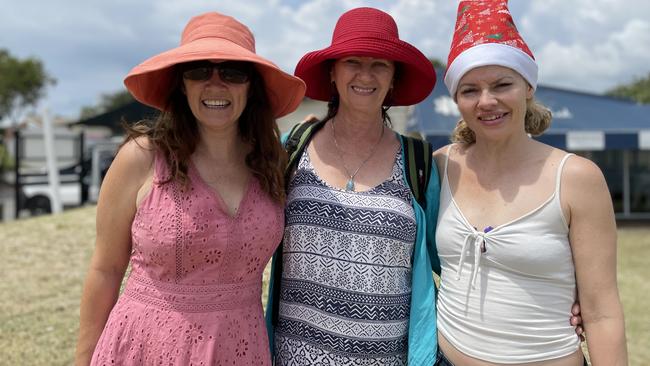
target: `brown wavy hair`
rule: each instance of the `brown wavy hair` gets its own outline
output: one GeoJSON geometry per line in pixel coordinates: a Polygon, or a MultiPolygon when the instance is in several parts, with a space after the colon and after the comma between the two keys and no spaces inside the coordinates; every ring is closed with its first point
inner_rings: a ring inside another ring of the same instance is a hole
{"type": "MultiPolygon", "coordinates": [[[[280,142],[280,134],[270,104],[263,79],[255,67],[251,67],[249,94],[246,105],[238,121],[239,134],[244,142],[252,144],[252,150],[245,158],[246,165],[259,181],[263,190],[270,195],[273,200],[279,203],[284,203],[286,196],[284,188],[284,172],[287,161],[287,155],[280,142]]],[[[167,108],[155,118],[142,120],[132,125],[123,123],[126,134],[124,143],[142,136],[146,136],[155,149],[163,154],[170,168],[170,175],[161,183],[176,181],[186,186],[188,182],[188,166],[191,156],[195,152],[199,139],[198,124],[187,102],[187,98],[182,91],[181,63],[173,68],[174,83],[167,102],[167,108]]]]}
{"type": "MultiPolygon", "coordinates": [[[[525,132],[533,136],[538,136],[540,135],[549,128],[552,120],[552,113],[547,107],[532,98],[527,100],[527,108],[525,116],[525,132]]],[[[463,119],[460,119],[452,133],[451,140],[453,143],[472,144],[476,141],[476,137],[474,133],[463,119]]]]}

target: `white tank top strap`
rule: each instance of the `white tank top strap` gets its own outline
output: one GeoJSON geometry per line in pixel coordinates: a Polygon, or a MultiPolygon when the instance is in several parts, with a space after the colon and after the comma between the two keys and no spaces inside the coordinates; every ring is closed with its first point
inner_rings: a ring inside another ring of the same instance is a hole
{"type": "Polygon", "coordinates": [[[445,161],[444,168],[444,178],[446,181],[447,177],[447,174],[449,158],[452,146],[454,145],[452,144],[450,144],[447,148],[445,161]]]}
{"type": "Polygon", "coordinates": [[[560,191],[561,177],[564,165],[570,156],[576,155],[572,153],[567,153],[561,160],[557,170],[556,177],[555,194],[558,198],[559,200],[560,191]]]}
{"type": "Polygon", "coordinates": [[[567,153],[561,160],[557,170],[556,177],[556,185],[554,194],[554,198],[553,198],[557,205],[559,212],[560,217],[563,223],[565,228],[568,229],[569,225],[566,217],[561,205],[560,189],[561,183],[561,179],[563,168],[568,158],[576,154],[572,153],[567,153]]]}

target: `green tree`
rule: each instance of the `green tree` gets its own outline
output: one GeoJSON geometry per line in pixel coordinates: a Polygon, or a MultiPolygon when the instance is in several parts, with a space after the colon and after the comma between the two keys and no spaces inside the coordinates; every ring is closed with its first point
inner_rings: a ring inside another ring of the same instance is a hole
{"type": "Polygon", "coordinates": [[[114,93],[110,93],[102,94],[100,98],[100,102],[95,106],[87,106],[83,107],[80,113],[80,120],[84,120],[109,111],[118,108],[127,104],[135,100],[127,90],[123,90],[114,93]]]}
{"type": "Polygon", "coordinates": [[[441,70],[447,69],[446,68],[446,63],[437,58],[429,58],[429,61],[433,64],[434,68],[441,70]]]}
{"type": "Polygon", "coordinates": [[[650,73],[644,78],[641,78],[629,84],[623,85],[618,86],[606,92],[606,95],[631,99],[637,102],[645,104],[650,104],[650,73]]]}
{"type": "Polygon", "coordinates": [[[56,81],[47,74],[41,61],[35,58],[19,59],[13,56],[5,49],[0,49],[0,119],[8,118],[16,122],[21,113],[27,108],[31,106],[35,106],[40,99],[45,95],[45,90],[48,85],[54,85],[56,81]]]}

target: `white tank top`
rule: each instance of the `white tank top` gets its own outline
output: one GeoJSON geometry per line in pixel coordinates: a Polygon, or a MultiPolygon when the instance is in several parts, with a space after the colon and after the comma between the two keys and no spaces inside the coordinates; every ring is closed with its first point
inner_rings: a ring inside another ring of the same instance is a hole
{"type": "Polygon", "coordinates": [[[575,271],[568,236],[569,229],[560,204],[560,185],[562,169],[570,153],[564,157],[558,167],[554,194],[537,208],[518,218],[495,228],[487,233],[473,228],[460,210],[451,193],[447,176],[448,152],[444,170],[436,237],[437,247],[442,266],[441,283],[437,305],[438,315],[438,329],[451,344],[460,351],[474,358],[497,363],[523,363],[547,360],[570,355],[578,349],[580,341],[569,321],[571,307],[576,297],[575,271]]]}

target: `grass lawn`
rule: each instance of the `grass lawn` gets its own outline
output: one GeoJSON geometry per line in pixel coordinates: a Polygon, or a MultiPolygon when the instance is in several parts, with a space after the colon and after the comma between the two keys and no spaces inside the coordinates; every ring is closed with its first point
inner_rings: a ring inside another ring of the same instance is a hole
{"type": "MultiPolygon", "coordinates": [[[[67,211],[61,214],[0,224],[0,280],[0,365],[68,365],[72,363],[78,324],[78,310],[83,278],[93,249],[95,207],[89,207],[67,211]]],[[[627,227],[619,229],[619,286],[625,310],[630,366],[645,366],[650,362],[650,314],[647,310],[650,297],[650,283],[645,276],[648,272],[646,267],[650,258],[650,224],[644,227],[627,227]]]]}
{"type": "Polygon", "coordinates": [[[619,290],[624,308],[626,324],[626,332],[628,344],[628,352],[631,366],[644,366],[650,364],[650,314],[649,310],[650,296],[650,283],[647,276],[650,257],[650,224],[642,228],[638,227],[623,228],[619,229],[618,247],[618,276],[619,290]]]}

